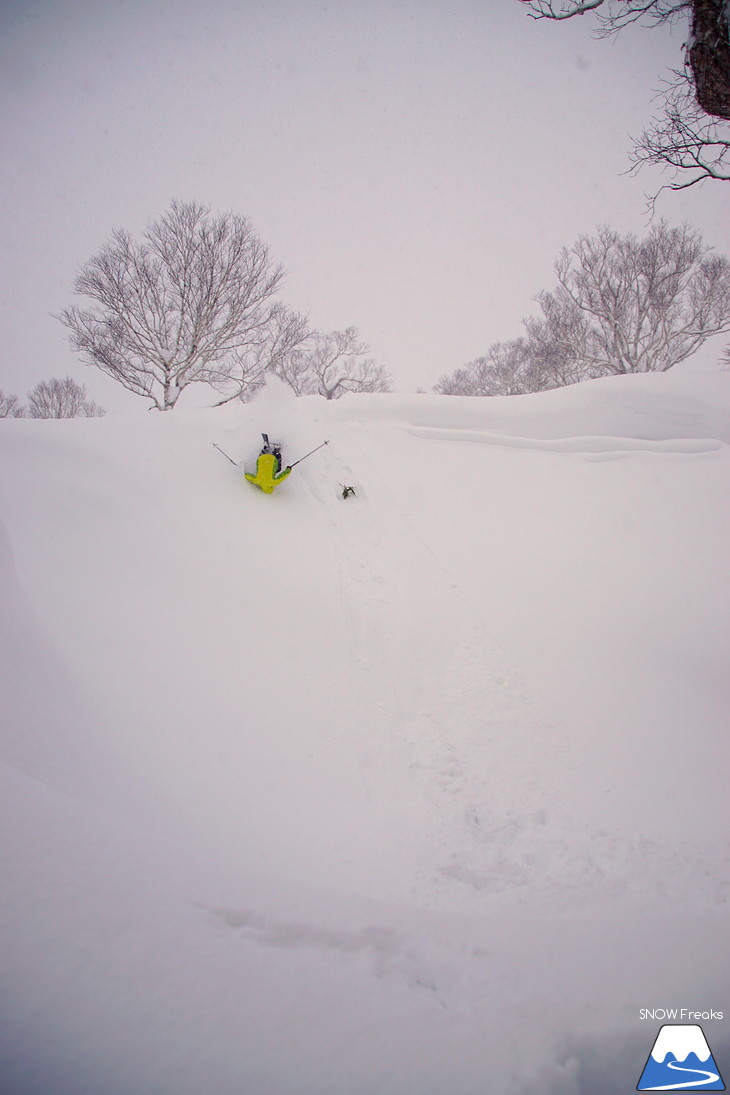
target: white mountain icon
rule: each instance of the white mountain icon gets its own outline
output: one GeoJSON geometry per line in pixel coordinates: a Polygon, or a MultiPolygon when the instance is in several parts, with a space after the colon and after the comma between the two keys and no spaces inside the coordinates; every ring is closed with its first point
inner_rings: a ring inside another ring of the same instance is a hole
{"type": "Polygon", "coordinates": [[[637,1091],[673,1091],[677,1090],[714,1091],[726,1090],[708,1043],[701,1027],[696,1025],[663,1025],[657,1036],[637,1087],[637,1091]]]}

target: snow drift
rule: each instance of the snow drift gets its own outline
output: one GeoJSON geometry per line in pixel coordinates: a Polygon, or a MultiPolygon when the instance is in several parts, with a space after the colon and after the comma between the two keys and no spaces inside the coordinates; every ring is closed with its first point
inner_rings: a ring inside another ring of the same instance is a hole
{"type": "MultiPolygon", "coordinates": [[[[726,855],[730,590],[727,583],[730,375],[676,373],[601,380],[541,395],[489,400],[394,395],[295,399],[272,384],[249,406],[64,422],[1,422],[2,624],[3,965],[2,1050],[8,1095],[106,1094],[435,1095],[565,1095],[633,1090],[655,1033],[637,1020],[640,1007],[672,999],[709,1007],[728,991],[723,956],[730,880],[726,855]],[[243,465],[255,456],[261,430],[285,442],[285,461],[330,441],[268,498],[250,487],[212,442],[243,465]]],[[[721,1057],[722,1031],[713,1027],[710,1042],[721,1057]]]]}

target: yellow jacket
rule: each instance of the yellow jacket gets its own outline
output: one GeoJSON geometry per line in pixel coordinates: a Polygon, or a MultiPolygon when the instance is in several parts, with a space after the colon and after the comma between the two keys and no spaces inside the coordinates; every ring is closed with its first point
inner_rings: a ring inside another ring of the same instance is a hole
{"type": "Polygon", "coordinates": [[[274,488],[290,475],[292,469],[288,467],[281,472],[277,472],[277,459],[273,453],[261,453],[257,460],[256,475],[245,473],[245,477],[248,481],[257,486],[264,492],[268,494],[273,493],[274,488]]]}

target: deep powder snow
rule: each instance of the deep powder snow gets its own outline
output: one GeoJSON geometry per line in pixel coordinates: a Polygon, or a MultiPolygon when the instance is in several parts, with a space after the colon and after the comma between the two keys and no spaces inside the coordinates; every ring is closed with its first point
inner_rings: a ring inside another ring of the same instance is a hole
{"type": "MultiPolygon", "coordinates": [[[[0,1042],[3,1095],[485,1095],[601,1095],[634,1089],[657,1029],[638,1018],[641,1007],[727,1005],[729,621],[730,373],[674,373],[607,379],[539,395],[496,400],[394,395],[296,399],[273,382],[248,406],[63,422],[1,422],[0,551],[3,734],[0,746],[3,954],[0,1042]],[[329,441],[269,497],[242,480],[263,431],[285,444],[285,462],[329,441]],[[242,465],[238,470],[214,450],[213,441],[242,465]]],[[[718,1064],[728,1043],[722,1022],[704,1025],[718,1064]]]]}

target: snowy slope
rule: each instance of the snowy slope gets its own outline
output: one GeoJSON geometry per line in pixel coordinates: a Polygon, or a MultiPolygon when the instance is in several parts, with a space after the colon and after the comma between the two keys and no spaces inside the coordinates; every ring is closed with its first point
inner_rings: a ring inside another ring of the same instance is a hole
{"type": "MultiPolygon", "coordinates": [[[[4,472],[0,489],[4,732],[2,740],[4,966],[2,1011],[7,1093],[341,1093],[607,1093],[636,1083],[654,1033],[637,1021],[640,1006],[722,1004],[729,882],[726,851],[728,746],[730,375],[653,374],[598,381],[536,396],[486,400],[419,395],[296,399],[272,384],[250,406],[66,422],[3,421],[0,436],[4,472]],[[330,440],[269,498],[250,487],[211,442],[244,463],[254,459],[260,430],[285,441],[288,460],[330,440]]],[[[720,1028],[706,1031],[719,1063],[720,1028]]]]}

